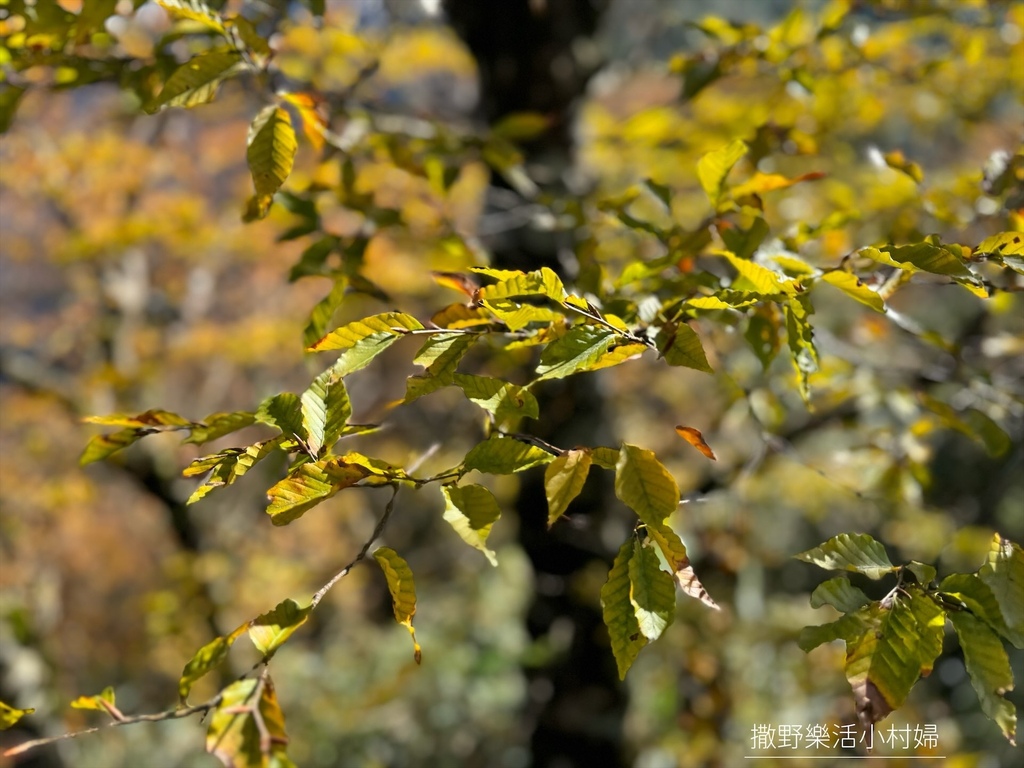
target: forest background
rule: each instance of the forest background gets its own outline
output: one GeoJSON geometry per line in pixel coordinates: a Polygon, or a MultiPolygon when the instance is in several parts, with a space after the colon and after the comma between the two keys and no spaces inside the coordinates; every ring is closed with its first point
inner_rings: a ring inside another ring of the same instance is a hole
{"type": "MultiPolygon", "coordinates": [[[[410,398],[423,338],[403,338],[346,380],[354,424],[381,425],[339,444],[426,475],[454,466],[498,427],[564,448],[628,444],[652,450],[677,483],[683,502],[668,519],[712,601],[681,596],[658,640],[640,652],[623,682],[602,619],[602,584],[636,521],[598,468],[550,531],[542,466],[482,478],[504,513],[471,549],[451,527],[436,487],[401,490],[382,539],[415,573],[417,663],[380,568],[363,562],[335,586],[273,658],[274,687],[287,723],[289,759],[302,766],[682,766],[770,764],[787,750],[751,740],[759,726],[857,723],[842,642],[801,650],[801,630],[840,615],[808,600],[829,573],[793,557],[841,533],[871,534],[896,563],[932,563],[942,576],[978,571],[992,550],[993,533],[1024,542],[1024,260],[995,236],[1024,230],[1024,5],[993,0],[744,1],[562,0],[485,5],[469,2],[208,3],[256,59],[242,76],[167,92],[175,70],[219,44],[193,3],[9,2],[0,2],[0,125],[0,700],[33,711],[0,736],[3,747],[104,722],[93,695],[111,686],[125,715],[173,708],[184,664],[203,646],[287,599],[307,600],[372,537],[388,495],[352,487],[284,528],[264,514],[267,490],[285,476],[290,459],[274,453],[232,485],[190,506],[198,481],[181,471],[199,457],[266,438],[267,420],[202,447],[159,433],[83,468],[79,460],[100,430],[83,418],[159,408],[197,421],[213,413],[251,411],[276,392],[304,392],[325,362],[305,349],[336,326],[394,310],[425,321],[503,274],[470,273],[473,267],[555,271],[583,310],[635,333],[684,297],[720,300],[686,309],[701,355],[665,344],[537,385],[537,416],[480,405],[461,384],[410,398]],[[269,103],[282,104],[298,142],[293,167],[253,196],[252,118],[269,103]],[[771,280],[813,285],[811,319],[764,299],[745,263],[770,269],[771,280]],[[885,244],[957,243],[941,270],[884,257],[885,244]],[[696,429],[716,460],[694,449],[696,429]]],[[[1021,758],[1002,720],[984,712],[951,629],[933,670],[879,727],[936,725],[937,748],[889,749],[894,766],[944,754],[943,766],[1005,766],[1021,758]]],[[[110,729],[8,758],[17,766],[214,766],[198,717],[110,729]]],[[[539,364],[533,348],[472,350],[459,370],[525,385],[539,364]]],[[[189,697],[201,702],[260,660],[240,643],[223,665],[210,664],[189,697]]],[[[853,582],[877,602],[889,590],[860,573],[853,582]]],[[[1015,680],[1024,677],[1024,654],[1005,645],[1015,680]]],[[[821,755],[804,749],[791,765],[822,765],[821,755]]],[[[516,330],[557,325],[538,313],[516,330]]],[[[520,305],[540,313],[544,295],[520,305]]]]}

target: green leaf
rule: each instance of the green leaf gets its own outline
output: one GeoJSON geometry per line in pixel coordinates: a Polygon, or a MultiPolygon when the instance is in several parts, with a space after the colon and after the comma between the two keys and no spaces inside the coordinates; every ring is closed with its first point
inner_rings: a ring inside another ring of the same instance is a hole
{"type": "Polygon", "coordinates": [[[352,413],[350,400],[342,378],[331,368],[317,376],[301,398],[301,417],[307,445],[312,455],[317,458],[321,456],[325,449],[330,449],[338,440],[352,413]]]}
{"type": "MultiPolygon", "coordinates": [[[[719,233],[728,250],[734,254],[740,259],[747,260],[754,254],[770,233],[770,227],[763,217],[757,216],[749,229],[727,228],[722,228],[719,233]]],[[[741,196],[740,188],[733,191],[735,196],[741,196]]]]}
{"type": "Polygon", "coordinates": [[[398,623],[407,628],[414,644],[414,658],[417,664],[421,663],[422,656],[421,649],[417,641],[412,623],[416,610],[416,596],[413,574],[407,562],[392,549],[385,547],[381,547],[374,551],[373,556],[384,573],[392,600],[395,618],[398,623]]]}
{"type": "Polygon", "coordinates": [[[685,545],[672,529],[665,523],[654,525],[646,525],[647,532],[661,550],[671,570],[676,583],[684,594],[701,602],[712,609],[720,610],[720,608],[697,577],[689,559],[685,545]]]}
{"type": "Polygon", "coordinates": [[[573,326],[562,336],[549,344],[542,353],[536,371],[537,381],[563,378],[581,371],[589,370],[608,350],[616,336],[614,331],[600,326],[584,323],[573,326]]]}
{"type": "Polygon", "coordinates": [[[109,456],[127,447],[148,434],[145,430],[129,428],[113,433],[102,435],[96,435],[90,438],[79,460],[81,466],[105,459],[109,456]]]}
{"type": "Polygon", "coordinates": [[[615,470],[621,454],[620,449],[601,446],[590,449],[592,459],[594,464],[604,469],[611,470],[615,470]]]}
{"type": "Polygon", "coordinates": [[[704,372],[714,373],[708,362],[700,340],[695,331],[687,323],[671,323],[662,328],[655,340],[657,347],[667,363],[672,366],[683,366],[704,372]]]}
{"type": "Polygon", "coordinates": [[[536,398],[528,389],[494,378],[463,374],[454,374],[454,383],[461,388],[467,399],[479,406],[492,415],[496,426],[503,429],[524,417],[537,419],[539,415],[539,408],[536,398]]]}
{"type": "Polygon", "coordinates": [[[424,374],[407,378],[405,403],[410,402],[455,382],[455,372],[461,360],[477,338],[474,334],[440,334],[429,339],[414,359],[414,363],[424,366],[426,370],[424,374]]]}
{"type": "Polygon", "coordinates": [[[629,507],[634,510],[642,521],[649,526],[658,526],[679,506],[679,491],[675,479],[657,459],[653,452],[623,442],[616,468],[615,485],[616,496],[629,507]]]}
{"type": "Polygon", "coordinates": [[[189,420],[168,411],[153,409],[134,416],[119,414],[114,414],[106,416],[92,416],[82,419],[87,423],[109,426],[117,426],[158,430],[163,428],[176,429],[184,429],[189,428],[194,424],[189,420]]]}
{"type": "Polygon", "coordinates": [[[854,274],[841,270],[836,270],[822,274],[821,280],[837,288],[859,302],[881,313],[885,313],[886,309],[882,297],[862,282],[854,274]]]}
{"type": "Polygon", "coordinates": [[[226,413],[222,412],[214,413],[207,416],[198,424],[193,426],[189,437],[185,439],[182,443],[199,445],[215,440],[256,423],[255,413],[239,411],[226,413]]]}
{"type": "MultiPolygon", "coordinates": [[[[27,87],[19,86],[14,86],[9,83],[4,83],[0,85],[0,135],[6,133],[13,121],[17,107],[22,97],[27,90],[27,87]]],[[[12,710],[16,712],[20,712],[23,710],[12,710]]]]}
{"type": "Polygon", "coordinates": [[[552,118],[537,112],[515,112],[507,115],[495,123],[491,130],[494,135],[509,141],[520,141],[534,139],[548,130],[552,123],[552,118]]]}
{"type": "Polygon", "coordinates": [[[768,368],[777,355],[780,348],[780,341],[778,313],[774,308],[762,307],[754,311],[749,317],[744,337],[761,363],[764,370],[768,368]]]}
{"type": "Polygon", "coordinates": [[[572,449],[557,457],[549,464],[545,471],[545,491],[548,504],[548,526],[553,525],[556,520],[564,514],[570,504],[579,494],[583,488],[592,463],[591,452],[587,449],[572,449]]]}
{"type": "Polygon", "coordinates": [[[271,56],[272,50],[267,40],[258,34],[253,23],[243,16],[235,16],[229,20],[229,25],[237,31],[239,39],[250,52],[262,57],[271,56]]]}
{"type": "Polygon", "coordinates": [[[669,574],[662,570],[655,550],[635,539],[633,553],[628,565],[630,585],[630,602],[634,609],[640,631],[649,641],[657,640],[674,619],[675,613],[675,591],[673,579],[669,574]]]}
{"type": "Polygon", "coordinates": [[[789,346],[794,367],[797,373],[800,393],[806,403],[810,403],[809,376],[818,370],[819,359],[813,336],[813,330],[808,318],[813,311],[809,295],[801,294],[791,298],[783,307],[787,330],[787,342],[789,346]]]}
{"type": "Polygon", "coordinates": [[[348,283],[344,277],[336,277],[329,293],[315,305],[311,311],[308,322],[303,331],[303,344],[307,348],[323,337],[331,323],[334,314],[343,303],[348,283]]]}
{"type": "Polygon", "coordinates": [[[445,485],[441,487],[446,503],[444,518],[466,543],[482,552],[493,566],[497,566],[496,554],[486,547],[486,541],[493,525],[500,516],[500,509],[494,497],[488,489],[482,486],[473,484],[465,486],[445,485]]]}
{"type": "Polygon", "coordinates": [[[957,604],[962,606],[1000,635],[1013,642],[1013,638],[996,598],[990,587],[976,574],[951,574],[940,583],[939,588],[943,595],[954,598],[957,604]]]}
{"type": "Polygon", "coordinates": [[[232,484],[256,464],[278,448],[282,448],[286,441],[282,435],[269,440],[258,442],[243,449],[234,448],[209,456],[194,460],[183,472],[184,476],[189,477],[211,472],[210,477],[192,493],[186,503],[192,505],[213,491],[232,484]]]}
{"type": "Polygon", "coordinates": [[[912,272],[920,271],[973,281],[974,276],[967,267],[962,257],[953,252],[949,247],[926,242],[922,242],[901,246],[885,246],[879,249],[865,248],[860,250],[859,254],[878,262],[912,272]]]}
{"type": "Polygon", "coordinates": [[[1013,704],[1003,696],[1014,688],[1014,681],[1008,657],[1001,641],[986,625],[969,613],[952,611],[947,615],[952,623],[964,655],[965,665],[984,712],[999,726],[1003,734],[1011,744],[1015,745],[1016,713],[1013,704]]]}
{"type": "Polygon", "coordinates": [[[219,636],[199,649],[185,666],[179,681],[179,695],[181,702],[185,702],[194,683],[216,668],[226,659],[228,652],[233,644],[249,627],[247,622],[226,636],[219,636]]]}
{"type": "Polygon", "coordinates": [[[870,603],[862,608],[846,615],[833,622],[822,625],[805,627],[801,630],[798,643],[803,652],[809,652],[824,643],[842,639],[848,642],[852,642],[866,632],[873,631],[875,611],[878,605],[874,603],[870,603]]]}
{"type": "Polygon", "coordinates": [[[0,730],[5,730],[9,729],[18,723],[22,718],[35,712],[35,708],[19,709],[13,707],[0,700],[0,730]]]}
{"type": "Polygon", "coordinates": [[[883,545],[866,534],[848,534],[844,533],[830,539],[821,545],[812,549],[796,555],[797,559],[817,565],[823,569],[855,571],[876,580],[898,569],[891,564],[883,545]]]}
{"type": "Polygon", "coordinates": [[[827,604],[844,613],[854,613],[871,602],[870,598],[859,589],[851,584],[847,578],[840,576],[828,580],[818,585],[812,593],[809,602],[814,609],[827,604]]]}
{"type": "Polygon", "coordinates": [[[648,643],[647,638],[641,631],[634,606],[631,601],[630,561],[633,555],[634,545],[634,538],[630,537],[620,548],[600,594],[604,622],[608,630],[612,651],[616,661],[620,679],[624,679],[626,674],[642,648],[648,643]]]}
{"type": "Polygon", "coordinates": [[[896,599],[890,609],[882,604],[873,604],[867,611],[867,628],[858,638],[847,640],[846,675],[852,687],[858,716],[865,726],[879,721],[901,705],[919,677],[930,672],[937,657],[941,652],[945,614],[933,601],[914,589],[909,596],[896,599]]]}
{"type": "Polygon", "coordinates": [[[553,460],[554,455],[540,448],[510,437],[493,436],[476,445],[466,456],[463,462],[463,472],[474,470],[492,474],[512,474],[553,460]]]}
{"type": "Polygon", "coordinates": [[[225,34],[225,28],[222,18],[205,3],[200,0],[156,0],[157,4],[164,8],[173,19],[197,22],[218,33],[225,34]]]}
{"type": "Polygon", "coordinates": [[[248,138],[247,160],[256,192],[256,206],[258,219],[265,217],[269,209],[273,196],[291,173],[297,148],[295,133],[287,110],[271,104],[256,115],[250,127],[248,138]]]}
{"type": "MultiPolygon", "coordinates": [[[[340,240],[337,236],[327,235],[315,241],[306,248],[299,257],[299,261],[290,269],[288,277],[289,282],[295,282],[303,277],[314,276],[326,276],[331,272],[324,266],[327,260],[339,247],[340,240]]],[[[308,222],[315,232],[319,224],[315,208],[312,214],[313,218],[308,222]]],[[[336,279],[335,287],[332,291],[337,289],[340,282],[342,294],[347,286],[345,279],[341,277],[336,279]]],[[[310,343],[314,343],[322,334],[314,338],[310,343]]]]}
{"type": "Polygon", "coordinates": [[[936,569],[930,565],[916,561],[910,561],[905,567],[914,577],[920,585],[926,586],[932,583],[935,579],[937,575],[936,569]]]}
{"type": "Polygon", "coordinates": [[[256,421],[275,427],[281,431],[286,437],[294,437],[305,443],[307,436],[305,427],[303,423],[303,409],[302,402],[299,396],[290,392],[285,392],[266,398],[259,406],[255,415],[256,421]]]}
{"type": "Polygon", "coordinates": [[[348,324],[331,332],[311,346],[306,350],[316,352],[338,350],[342,352],[333,368],[338,376],[344,376],[362,369],[400,337],[411,330],[423,330],[423,325],[413,317],[403,313],[389,312],[368,317],[348,324]]]}
{"type": "Polygon", "coordinates": [[[279,647],[284,644],[293,633],[306,622],[312,609],[311,605],[301,606],[292,599],[286,599],[270,611],[253,619],[248,626],[248,632],[250,639],[266,660],[273,656],[279,647]]]}
{"type": "Polygon", "coordinates": [[[283,713],[278,702],[271,679],[267,676],[263,680],[245,679],[235,682],[223,690],[221,699],[210,719],[206,739],[206,750],[220,760],[226,768],[296,768],[285,752],[288,741],[283,713]]]}
{"type": "Polygon", "coordinates": [[[726,146],[706,154],[700,158],[697,164],[697,173],[701,186],[712,204],[717,209],[725,193],[727,176],[736,163],[748,152],[748,146],[741,140],[736,140],[726,146]]]}
{"type": "Polygon", "coordinates": [[[271,517],[274,525],[285,525],[302,516],[305,512],[333,496],[342,489],[355,484],[369,474],[365,468],[344,463],[337,459],[325,458],[315,463],[306,463],[301,465],[287,477],[270,488],[268,492],[269,504],[266,511],[271,517]]]}
{"type": "Polygon", "coordinates": [[[1024,550],[1018,545],[996,533],[993,538],[987,561],[978,572],[978,576],[991,590],[998,604],[1008,630],[1007,637],[1016,648],[1024,648],[1024,550]]]}
{"type": "Polygon", "coordinates": [[[221,83],[230,76],[244,69],[241,55],[235,51],[225,50],[215,50],[199,54],[181,66],[169,77],[159,95],[146,105],[145,112],[154,113],[164,107],[191,107],[207,103],[213,100],[221,83]]]}

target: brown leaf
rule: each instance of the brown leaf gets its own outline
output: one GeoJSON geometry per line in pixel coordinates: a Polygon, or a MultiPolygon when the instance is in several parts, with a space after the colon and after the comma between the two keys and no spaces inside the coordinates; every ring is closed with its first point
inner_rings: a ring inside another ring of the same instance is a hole
{"type": "Polygon", "coordinates": [[[717,460],[715,453],[705,441],[700,431],[691,427],[675,426],[676,433],[694,447],[707,458],[711,460],[717,460]]]}

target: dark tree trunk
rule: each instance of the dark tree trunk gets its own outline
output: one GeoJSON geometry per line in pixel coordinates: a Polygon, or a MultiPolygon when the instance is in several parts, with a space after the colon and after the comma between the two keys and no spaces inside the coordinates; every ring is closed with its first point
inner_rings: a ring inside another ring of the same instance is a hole
{"type": "MultiPolygon", "coordinates": [[[[578,588],[582,573],[595,561],[609,567],[613,554],[599,536],[602,520],[611,512],[607,500],[614,497],[607,474],[595,470],[567,519],[547,530],[547,508],[541,472],[526,473],[518,496],[519,541],[533,564],[537,593],[528,615],[528,629],[534,638],[546,637],[555,651],[541,667],[527,668],[531,694],[523,720],[530,731],[531,758],[536,768],[614,767],[628,764],[622,738],[622,722],[627,700],[610,652],[599,606],[578,588]]],[[[534,159],[559,176],[572,165],[571,114],[592,72],[593,62],[580,62],[575,54],[594,32],[607,0],[503,0],[494,3],[477,0],[447,0],[446,7],[450,21],[475,56],[480,70],[482,117],[491,123],[512,112],[540,112],[551,118],[551,130],[526,148],[528,165],[534,159]]],[[[542,419],[531,432],[559,447],[608,445],[612,439],[605,428],[604,403],[592,376],[547,383],[537,391],[542,419]]],[[[559,270],[558,248],[574,248],[573,234],[540,233],[527,225],[488,242],[496,267],[530,269],[546,266],[559,270]]],[[[545,190],[557,194],[563,191],[560,180],[544,180],[545,190]]]]}

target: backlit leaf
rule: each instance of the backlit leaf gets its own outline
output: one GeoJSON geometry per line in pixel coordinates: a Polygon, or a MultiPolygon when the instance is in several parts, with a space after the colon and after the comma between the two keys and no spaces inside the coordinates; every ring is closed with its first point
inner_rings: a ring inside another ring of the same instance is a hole
{"type": "Polygon", "coordinates": [[[413,317],[404,313],[390,312],[365,318],[348,324],[331,332],[307,349],[316,352],[335,350],[343,351],[334,367],[337,376],[345,376],[363,368],[409,330],[423,330],[423,325],[413,317]]]}
{"type": "MultiPolygon", "coordinates": [[[[504,298],[535,296],[544,296],[559,302],[565,297],[565,290],[559,276],[549,268],[543,266],[541,269],[527,273],[506,271],[502,272],[497,283],[481,288],[476,296],[480,300],[490,300],[504,298]]],[[[495,271],[482,268],[473,268],[474,272],[491,276],[498,276],[495,271]]]]}
{"type": "Polygon", "coordinates": [[[182,702],[185,702],[194,683],[216,668],[226,659],[228,652],[233,644],[247,629],[249,625],[247,621],[227,636],[219,636],[199,649],[184,667],[179,682],[179,696],[182,702]]]}
{"type": "Polygon", "coordinates": [[[673,621],[675,614],[675,590],[672,577],[661,568],[657,555],[652,547],[643,545],[639,540],[635,539],[633,544],[634,550],[628,565],[630,585],[630,602],[634,609],[640,631],[650,641],[656,640],[673,621]]]}
{"type": "Polygon", "coordinates": [[[200,0],[156,0],[157,4],[164,8],[174,20],[185,20],[197,22],[218,33],[225,34],[224,23],[220,16],[205,3],[200,0]]]}
{"type": "Polygon", "coordinates": [[[939,585],[944,598],[953,598],[956,604],[966,609],[1000,635],[1012,641],[1012,636],[997,600],[990,587],[976,574],[955,573],[946,577],[939,585]]]}
{"type": "Polygon", "coordinates": [[[90,463],[102,460],[130,445],[148,434],[147,432],[139,429],[129,428],[113,433],[102,435],[96,435],[90,438],[79,460],[80,465],[84,466],[90,463]]]}
{"type": "Polygon", "coordinates": [[[19,709],[13,707],[0,700],[0,730],[6,730],[17,724],[22,718],[35,712],[35,708],[19,709]]]}
{"type": "Polygon", "coordinates": [[[648,643],[647,638],[641,631],[635,610],[630,600],[631,592],[630,570],[629,565],[633,555],[634,540],[631,536],[619,550],[600,595],[604,623],[608,630],[612,651],[615,658],[620,679],[624,679],[626,674],[642,648],[648,643]]]}
{"type": "Polygon", "coordinates": [[[846,577],[839,576],[828,580],[818,585],[812,593],[810,599],[811,607],[818,608],[827,604],[844,613],[853,613],[871,602],[870,598],[859,589],[851,584],[846,577]]]}
{"type": "Polygon", "coordinates": [[[341,463],[338,459],[326,458],[314,463],[302,464],[287,477],[277,483],[268,490],[269,504],[266,511],[271,517],[274,525],[285,525],[300,517],[310,509],[333,496],[339,491],[360,481],[369,473],[365,468],[341,463]]]}
{"type": "Polygon", "coordinates": [[[462,465],[464,471],[476,470],[492,474],[512,474],[553,460],[554,455],[538,447],[510,437],[493,436],[476,445],[466,456],[462,465]]]}
{"type": "Polygon", "coordinates": [[[217,439],[254,424],[256,420],[255,413],[240,411],[227,413],[219,412],[208,415],[198,424],[193,426],[189,437],[182,442],[200,445],[217,439]]]}
{"type": "Polygon", "coordinates": [[[285,437],[279,436],[272,439],[255,443],[242,449],[232,448],[214,455],[196,459],[182,471],[185,477],[203,474],[207,472],[211,473],[207,480],[192,493],[186,503],[190,505],[200,500],[213,491],[232,484],[257,463],[285,444],[285,437]]]}
{"type": "Polygon", "coordinates": [[[254,118],[249,130],[247,159],[256,192],[255,200],[258,218],[263,218],[268,212],[273,196],[291,173],[297,148],[295,133],[287,111],[275,105],[269,105],[254,118]]]}
{"type": "Polygon", "coordinates": [[[100,694],[92,696],[79,696],[69,704],[72,708],[79,709],[96,710],[106,712],[110,711],[109,707],[116,706],[116,698],[114,690],[111,686],[107,686],[100,694]]]}
{"type": "Polygon", "coordinates": [[[676,583],[684,594],[701,602],[712,609],[720,610],[720,608],[697,577],[688,557],[685,545],[674,531],[665,523],[654,525],[646,525],[647,532],[662,552],[671,570],[676,583]]]}
{"type": "Polygon", "coordinates": [[[545,491],[548,504],[548,526],[553,525],[556,520],[564,514],[572,500],[578,496],[584,485],[592,463],[591,452],[586,449],[573,449],[555,458],[545,470],[545,491]]]}
{"type": "Polygon", "coordinates": [[[352,412],[350,400],[342,378],[331,368],[317,376],[301,398],[301,411],[302,425],[305,432],[307,446],[314,457],[319,457],[325,449],[330,449],[339,438],[352,412]]]}
{"type": "Polygon", "coordinates": [[[834,286],[856,300],[878,312],[885,313],[885,308],[884,302],[881,296],[859,280],[854,274],[841,270],[836,270],[822,274],[821,280],[834,286]]]}
{"type": "Polygon", "coordinates": [[[285,752],[288,741],[283,713],[277,700],[272,682],[269,676],[262,680],[244,679],[236,682],[224,689],[221,700],[210,718],[206,739],[206,750],[220,760],[226,768],[296,768],[285,752]]]}
{"type": "Polygon", "coordinates": [[[978,572],[979,577],[991,590],[998,604],[1008,630],[1008,638],[1015,647],[1024,649],[1024,550],[1017,544],[996,533],[993,538],[987,561],[978,572]]]}
{"type": "Polygon", "coordinates": [[[492,493],[485,487],[473,484],[465,486],[443,485],[441,489],[446,502],[444,518],[454,529],[465,542],[482,552],[493,566],[498,565],[494,552],[487,548],[486,541],[493,525],[500,516],[500,509],[492,493]]]}
{"type": "Polygon", "coordinates": [[[674,478],[657,459],[652,451],[623,443],[616,468],[615,485],[616,496],[629,507],[634,510],[643,522],[652,526],[657,526],[676,509],[679,503],[679,490],[674,478]]]}
{"type": "Polygon", "coordinates": [[[578,372],[589,370],[608,350],[616,336],[615,331],[599,326],[585,323],[573,326],[560,338],[550,343],[543,351],[536,371],[538,380],[563,378],[578,372]]]}
{"type": "Polygon", "coordinates": [[[799,294],[788,300],[782,308],[786,319],[787,339],[794,367],[797,373],[800,393],[806,403],[810,402],[809,376],[818,370],[819,361],[817,349],[814,343],[813,330],[808,318],[813,311],[809,296],[805,294],[799,294]]]}
{"type": "Polygon", "coordinates": [[[117,414],[105,416],[92,416],[84,418],[84,422],[98,425],[140,428],[191,428],[192,422],[176,414],[164,410],[154,409],[132,416],[117,414]]]}
{"type": "Polygon", "coordinates": [[[463,374],[454,374],[454,383],[461,388],[467,398],[492,415],[497,426],[505,427],[524,417],[537,419],[539,415],[539,408],[536,398],[528,389],[494,378],[463,374]]]}
{"type": "Polygon", "coordinates": [[[225,50],[214,50],[197,55],[177,69],[167,80],[158,96],[146,105],[146,111],[152,113],[169,106],[190,107],[210,102],[214,99],[220,84],[228,77],[244,68],[241,55],[235,51],[225,50]]]}
{"type": "Polygon", "coordinates": [[[429,339],[420,350],[414,359],[414,363],[427,367],[424,374],[407,378],[405,403],[411,402],[420,397],[454,383],[456,370],[460,361],[478,337],[468,334],[440,334],[429,339]]]}
{"type": "Polygon", "coordinates": [[[266,398],[258,407],[255,417],[257,421],[277,428],[287,437],[294,437],[303,442],[307,437],[305,428],[303,423],[302,402],[299,396],[293,393],[285,392],[266,398]]]}
{"type": "Polygon", "coordinates": [[[704,439],[702,433],[698,430],[692,427],[680,426],[678,425],[674,428],[678,435],[695,448],[706,457],[712,460],[718,460],[713,451],[704,439]]]}
{"type": "Polygon", "coordinates": [[[749,151],[747,146],[742,140],[736,140],[724,147],[708,153],[701,157],[697,164],[697,174],[701,185],[713,206],[717,208],[724,194],[726,178],[733,167],[749,151]]]}
{"type": "Polygon", "coordinates": [[[416,595],[413,574],[407,562],[392,549],[380,546],[372,555],[384,573],[393,604],[393,609],[396,621],[407,628],[414,644],[414,659],[418,665],[421,661],[421,649],[416,639],[412,622],[416,611],[416,595]]]}
{"type": "Polygon", "coordinates": [[[1016,713],[1013,703],[1005,699],[1005,694],[1015,688],[1012,671],[1007,654],[998,636],[987,626],[967,611],[950,611],[948,617],[952,623],[964,655],[965,665],[983,710],[989,718],[996,722],[1009,742],[1015,745],[1016,723],[1016,713]]]}
{"type": "Polygon", "coordinates": [[[856,571],[876,580],[897,570],[891,563],[882,544],[866,534],[848,534],[844,533],[830,539],[821,545],[812,549],[796,555],[796,558],[826,569],[856,571]]]}
{"type": "Polygon", "coordinates": [[[916,183],[919,184],[923,181],[924,175],[921,167],[918,163],[908,160],[900,150],[895,150],[885,154],[883,157],[884,161],[887,166],[904,174],[910,178],[916,183]]]}
{"type": "Polygon", "coordinates": [[[749,180],[733,187],[730,191],[731,195],[736,199],[753,194],[759,195],[769,192],[784,189],[803,182],[819,180],[826,175],[820,172],[810,172],[794,177],[788,177],[780,174],[756,172],[749,180]]]}
{"type": "Polygon", "coordinates": [[[309,605],[301,606],[293,600],[287,598],[270,611],[253,619],[248,626],[248,634],[254,645],[263,655],[264,659],[269,659],[307,619],[312,609],[309,605]]]}
{"type": "Polygon", "coordinates": [[[752,292],[764,296],[772,296],[786,291],[783,277],[770,269],[747,259],[742,259],[728,251],[719,251],[718,255],[726,259],[740,275],[734,285],[736,290],[752,292]]]}

